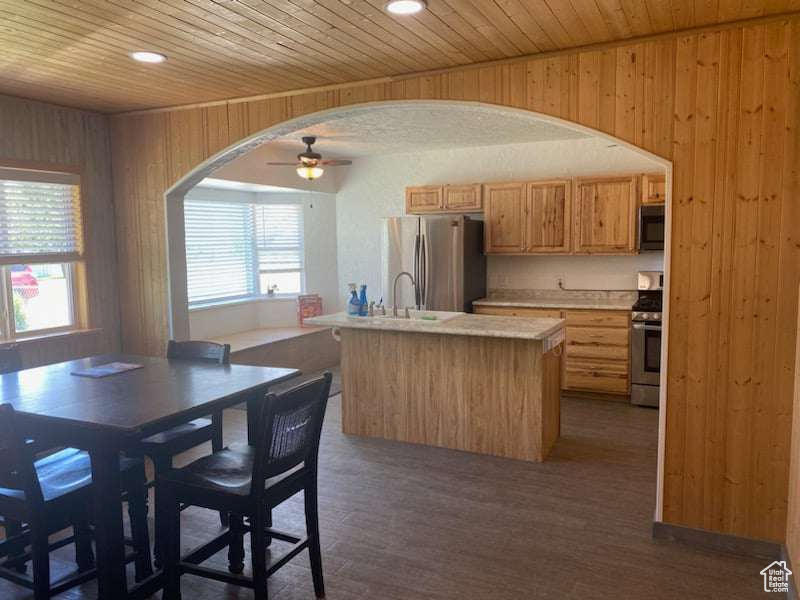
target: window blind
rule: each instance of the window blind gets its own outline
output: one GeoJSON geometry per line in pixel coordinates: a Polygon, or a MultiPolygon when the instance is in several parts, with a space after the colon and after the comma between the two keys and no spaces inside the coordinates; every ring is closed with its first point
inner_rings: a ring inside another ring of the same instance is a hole
{"type": "Polygon", "coordinates": [[[259,271],[263,273],[299,271],[303,270],[304,262],[303,235],[303,217],[301,204],[260,204],[255,206],[256,236],[259,264],[259,271]]]}
{"type": "Polygon", "coordinates": [[[232,299],[256,294],[256,275],[253,268],[254,258],[252,206],[248,204],[186,200],[184,204],[188,295],[190,305],[215,300],[232,299]]]}
{"type": "Polygon", "coordinates": [[[78,258],[82,251],[79,186],[74,184],[6,179],[0,179],[0,263],[4,264],[66,261],[78,258]]]}

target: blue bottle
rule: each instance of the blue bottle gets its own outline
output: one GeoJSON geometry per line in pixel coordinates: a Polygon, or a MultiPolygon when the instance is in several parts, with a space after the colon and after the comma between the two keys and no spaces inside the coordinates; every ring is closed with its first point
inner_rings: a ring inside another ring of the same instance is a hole
{"type": "Polygon", "coordinates": [[[360,292],[359,303],[360,301],[359,314],[361,316],[368,316],[368,308],[367,291],[366,293],[367,286],[363,283],[360,288],[360,292]]]}
{"type": "Polygon", "coordinates": [[[359,316],[361,306],[356,289],[356,284],[352,282],[349,286],[349,297],[347,303],[347,312],[348,316],[359,316]]]}

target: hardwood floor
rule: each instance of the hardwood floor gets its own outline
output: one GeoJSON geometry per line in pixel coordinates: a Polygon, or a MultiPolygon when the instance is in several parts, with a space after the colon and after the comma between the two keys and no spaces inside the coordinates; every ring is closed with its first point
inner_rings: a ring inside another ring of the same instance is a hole
{"type": "MultiPolygon", "coordinates": [[[[761,598],[761,561],[707,552],[669,542],[652,541],[650,534],[655,492],[657,412],[624,404],[575,399],[563,400],[562,435],[547,463],[537,464],[379,440],[348,437],[340,433],[340,398],[330,400],[321,453],[320,476],[320,513],[327,594],[329,599],[388,600],[490,600],[643,598],[652,599],[734,599],[761,598]]],[[[269,581],[272,600],[312,599],[313,591],[307,556],[303,554],[269,581]]],[[[252,592],[185,575],[182,581],[184,598],[199,600],[250,598],[252,592]]],[[[182,516],[184,546],[188,549],[220,527],[216,513],[190,508],[182,516]]],[[[276,511],[276,527],[302,531],[302,499],[297,497],[276,511]]],[[[244,411],[226,412],[226,443],[244,437],[244,411]]],[[[23,589],[0,581],[0,598],[21,599],[30,597],[23,589]]],[[[67,598],[96,598],[93,581],[60,597],[67,598]]],[[[60,550],[52,563],[58,572],[73,557],[70,547],[60,550]]],[[[224,566],[224,552],[213,559],[224,566]]]]}

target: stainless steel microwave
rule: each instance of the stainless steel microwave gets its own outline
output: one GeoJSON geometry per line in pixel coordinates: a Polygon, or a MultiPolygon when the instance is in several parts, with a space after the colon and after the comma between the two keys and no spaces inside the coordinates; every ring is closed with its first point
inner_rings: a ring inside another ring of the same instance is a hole
{"type": "Polygon", "coordinates": [[[665,244],[665,209],[664,205],[642,205],[639,211],[639,251],[663,251],[665,244]]]}

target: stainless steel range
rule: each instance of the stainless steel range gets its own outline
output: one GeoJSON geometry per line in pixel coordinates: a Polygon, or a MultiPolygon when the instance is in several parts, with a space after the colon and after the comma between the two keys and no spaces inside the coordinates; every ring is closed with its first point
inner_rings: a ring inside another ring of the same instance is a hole
{"type": "Polygon", "coordinates": [[[632,308],[631,351],[631,404],[659,408],[659,395],[661,360],[661,332],[663,289],[663,271],[645,271],[638,274],[639,298],[632,308]]]}

